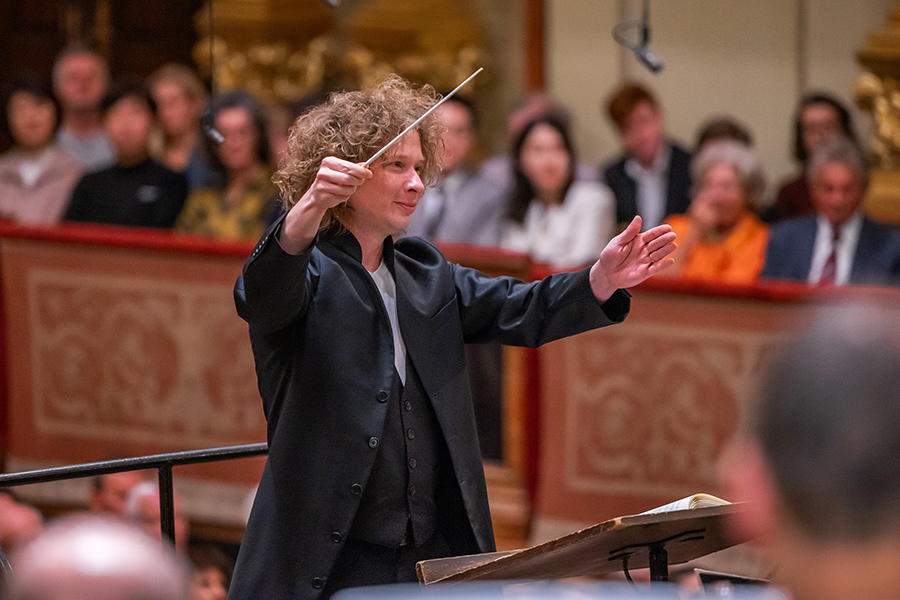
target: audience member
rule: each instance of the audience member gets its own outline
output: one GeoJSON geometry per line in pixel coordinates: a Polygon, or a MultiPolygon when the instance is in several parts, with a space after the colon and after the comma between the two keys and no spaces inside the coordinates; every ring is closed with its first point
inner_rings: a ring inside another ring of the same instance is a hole
{"type": "Polygon", "coordinates": [[[711,119],[705,122],[698,130],[694,151],[695,154],[702,150],[708,143],[723,140],[731,140],[746,145],[744,146],[753,147],[753,141],[752,136],[748,128],[732,117],[728,116],[719,116],[711,119]]]}
{"type": "Polygon", "coordinates": [[[270,156],[266,122],[263,109],[253,96],[244,91],[225,92],[214,99],[211,112],[215,128],[225,140],[217,146],[209,139],[203,138],[214,167],[222,174],[223,185],[196,190],[192,192],[178,220],[177,229],[184,232],[230,239],[256,239],[260,237],[270,215],[278,209],[275,203],[279,192],[271,180],[272,174],[269,165],[270,156]]]}
{"type": "Polygon", "coordinates": [[[0,218],[9,218],[27,224],[52,224],[58,222],[65,210],[74,187],[82,175],[81,165],[71,156],[59,148],[55,135],[59,120],[59,108],[48,84],[34,81],[17,83],[12,86],[3,104],[5,117],[4,122],[14,146],[0,157],[0,218]]]}
{"type": "MultiPolygon", "coordinates": [[[[159,488],[157,483],[152,481],[144,481],[130,489],[125,506],[125,519],[138,527],[154,539],[161,539],[161,524],[159,488]]],[[[189,522],[183,511],[182,502],[179,495],[175,493],[173,498],[174,504],[175,546],[180,550],[186,550],[189,532],[189,522]]]]}
{"type": "Polygon", "coordinates": [[[621,229],[637,215],[641,215],[644,229],[652,228],[662,222],[667,216],[685,213],[689,204],[690,174],[690,154],[675,143],[666,139],[664,114],[656,98],[644,87],[635,83],[625,83],[613,93],[607,103],[607,111],[618,132],[625,151],[623,156],[603,168],[605,183],[614,191],[616,206],[616,221],[621,229]]]}
{"type": "Polygon", "coordinates": [[[515,185],[509,204],[508,220],[501,244],[505,248],[530,254],[534,260],[550,264],[556,268],[571,268],[581,266],[596,260],[602,248],[614,235],[613,196],[606,187],[598,183],[575,181],[576,157],[568,129],[564,122],[553,116],[542,116],[527,124],[513,144],[513,166],[515,177],[515,185]]]}
{"type": "Polygon", "coordinates": [[[90,512],[106,514],[120,518],[124,517],[128,495],[131,489],[145,480],[144,471],[126,471],[122,472],[100,475],[93,478],[88,504],[90,512]]]}
{"type": "Polygon", "coordinates": [[[233,564],[219,547],[209,543],[190,545],[187,552],[192,568],[190,591],[191,600],[226,600],[233,564]]]}
{"type": "Polygon", "coordinates": [[[900,336],[896,308],[858,301],[821,310],[803,336],[769,364],[748,425],[722,460],[722,475],[730,500],[747,501],[745,512],[736,514],[734,525],[749,537],[758,537],[775,565],[771,581],[786,588],[794,600],[852,600],[864,598],[893,598],[900,595],[900,463],[894,461],[900,450],[900,403],[896,402],[900,381],[900,336]]]}
{"type": "Polygon", "coordinates": [[[673,215],[667,219],[678,239],[678,247],[673,255],[676,264],[668,273],[689,280],[749,285],[755,283],[763,266],[769,228],[756,217],[754,211],[764,190],[764,182],[759,160],[755,152],[743,143],[730,140],[708,142],[692,161],[693,199],[686,215],[673,215]]]}
{"type": "Polygon", "coordinates": [[[10,557],[12,568],[5,582],[2,597],[6,600],[188,600],[188,572],[185,564],[176,554],[147,539],[145,535],[122,523],[104,518],[79,516],[66,518],[50,524],[32,541],[10,557]]]}
{"type": "Polygon", "coordinates": [[[85,175],[75,188],[65,217],[66,221],[73,221],[170,229],[182,208],[187,194],[187,181],[184,176],[161,165],[149,157],[149,142],[154,120],[155,104],[143,86],[136,83],[124,83],[114,88],[103,101],[106,128],[117,154],[116,164],[101,171],[85,175]]]}
{"type": "Polygon", "coordinates": [[[196,74],[185,65],[170,62],[154,72],[148,80],[148,86],[157,108],[158,125],[162,135],[162,144],[153,157],[171,170],[185,173],[190,191],[207,185],[211,176],[209,164],[200,144],[200,118],[205,108],[206,94],[203,84],[196,74]]]}
{"type": "Polygon", "coordinates": [[[5,491],[0,491],[0,549],[7,556],[16,551],[17,548],[31,540],[41,529],[43,525],[43,518],[40,512],[33,507],[18,501],[11,492],[5,491]]]}
{"type": "Polygon", "coordinates": [[[456,95],[437,109],[437,116],[445,128],[442,138],[444,148],[441,157],[441,178],[436,186],[427,188],[407,228],[406,233],[431,240],[455,243],[468,243],[485,246],[495,246],[499,244],[505,215],[507,198],[504,190],[479,175],[475,155],[477,148],[477,113],[473,103],[456,95]]]}
{"type": "Polygon", "coordinates": [[[843,285],[848,283],[893,284],[900,282],[900,231],[895,227],[873,222],[864,215],[863,204],[868,181],[867,169],[860,152],[852,141],[839,136],[816,150],[809,162],[807,170],[812,202],[817,213],[777,223],[771,228],[764,267],[761,274],[762,278],[797,280],[810,283],[843,285]]]}
{"type": "Polygon", "coordinates": [[[850,113],[841,102],[829,94],[818,92],[805,96],[800,102],[794,119],[793,152],[796,159],[801,165],[802,172],[795,177],[782,183],[779,188],[774,203],[764,216],[765,220],[771,222],[814,213],[815,209],[810,196],[809,182],[807,176],[808,160],[817,149],[835,137],[844,136],[855,142],[850,113]]]}
{"type": "Polygon", "coordinates": [[[295,119],[293,107],[288,102],[278,101],[265,106],[265,113],[267,129],[266,133],[270,153],[268,163],[271,169],[277,169],[280,162],[286,153],[290,129],[295,119]]]}
{"type": "Polygon", "coordinates": [[[64,50],[55,63],[53,69],[53,87],[62,109],[61,124],[57,137],[60,147],[78,160],[86,172],[99,171],[115,163],[115,152],[104,127],[102,105],[109,83],[109,73],[107,63],[103,57],[84,46],[77,45],[64,50]]]}
{"type": "MultiPolygon", "coordinates": [[[[437,108],[436,115],[445,128],[442,135],[441,176],[435,186],[426,188],[405,232],[409,235],[422,237],[432,241],[473,244],[483,246],[499,246],[507,210],[508,192],[505,186],[499,186],[479,172],[476,160],[477,148],[478,115],[475,105],[464,97],[455,96],[437,108]]],[[[502,382],[503,350],[499,344],[470,344],[465,349],[482,458],[502,460],[503,386],[502,382]]]]}
{"type": "MultiPolygon", "coordinates": [[[[569,127],[571,120],[569,112],[562,106],[544,93],[532,93],[523,98],[517,106],[510,113],[507,124],[508,147],[512,145],[512,141],[518,138],[525,126],[532,121],[541,116],[552,115],[569,127]]],[[[481,167],[479,175],[497,188],[497,192],[507,196],[512,192],[515,182],[512,157],[505,153],[490,158],[481,167]]],[[[594,165],[579,162],[575,169],[575,177],[577,181],[585,181],[596,182],[600,180],[599,173],[594,165]]]]}

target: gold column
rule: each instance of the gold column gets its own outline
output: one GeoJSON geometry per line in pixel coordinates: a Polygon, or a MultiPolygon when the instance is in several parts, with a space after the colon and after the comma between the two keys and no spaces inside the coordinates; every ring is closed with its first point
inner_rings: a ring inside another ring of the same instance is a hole
{"type": "Polygon", "coordinates": [[[873,127],[869,142],[869,148],[874,158],[869,192],[866,205],[869,215],[878,220],[900,224],[900,0],[889,13],[888,21],[884,28],[869,34],[863,47],[857,52],[857,61],[868,70],[858,79],[855,92],[857,104],[873,116],[873,127]]]}

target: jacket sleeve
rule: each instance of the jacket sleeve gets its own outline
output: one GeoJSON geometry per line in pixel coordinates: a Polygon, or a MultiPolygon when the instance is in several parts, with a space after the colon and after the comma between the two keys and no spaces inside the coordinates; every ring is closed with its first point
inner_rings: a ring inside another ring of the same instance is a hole
{"type": "Polygon", "coordinates": [[[260,240],[245,263],[242,274],[235,283],[234,294],[237,311],[240,317],[263,332],[273,332],[285,328],[306,312],[312,292],[313,278],[310,272],[310,263],[317,239],[313,241],[309,248],[299,255],[290,255],[282,249],[276,238],[284,218],[283,214],[267,231],[260,240]]]}
{"type": "Polygon", "coordinates": [[[594,296],[589,283],[589,268],[576,272],[555,274],[537,282],[527,283],[508,277],[490,278],[477,271],[451,264],[465,341],[469,343],[498,342],[506,345],[536,347],[547,342],[623,321],[630,309],[630,294],[624,290],[618,290],[604,303],[600,303],[594,296]]]}

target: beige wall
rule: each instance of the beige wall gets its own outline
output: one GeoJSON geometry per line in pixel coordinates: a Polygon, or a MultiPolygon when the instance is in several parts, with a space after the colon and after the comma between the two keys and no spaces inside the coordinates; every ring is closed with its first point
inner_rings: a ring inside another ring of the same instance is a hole
{"type": "MultiPolygon", "coordinates": [[[[800,95],[806,90],[823,88],[833,91],[851,106],[854,81],[861,71],[855,60],[855,52],[865,42],[866,33],[886,25],[888,11],[897,0],[656,0],[651,3],[652,49],[664,60],[665,68],[658,76],[648,72],[630,54],[612,41],[611,30],[620,19],[639,14],[640,0],[547,0],[547,89],[571,109],[575,120],[577,144],[584,159],[594,163],[612,156],[619,148],[613,131],[600,111],[600,102],[622,78],[636,77],[656,90],[665,108],[671,133],[685,144],[692,144],[698,127],[709,117],[726,113],[735,116],[751,128],[770,182],[776,182],[796,169],[790,153],[792,111],[800,95]]],[[[858,131],[865,137],[869,121],[854,108],[858,131]]]]}

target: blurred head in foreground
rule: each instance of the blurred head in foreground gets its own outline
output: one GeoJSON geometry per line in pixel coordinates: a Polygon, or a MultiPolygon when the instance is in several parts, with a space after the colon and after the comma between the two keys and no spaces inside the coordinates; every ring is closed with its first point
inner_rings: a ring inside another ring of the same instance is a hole
{"type": "Polygon", "coordinates": [[[188,586],[188,569],[171,547],[163,548],[140,531],[120,522],[94,516],[62,519],[47,527],[31,542],[11,556],[12,570],[2,597],[7,600],[187,600],[188,586]]]}
{"type": "MultiPolygon", "coordinates": [[[[774,579],[789,588],[796,600],[859,597],[895,597],[900,595],[900,460],[900,334],[900,312],[869,299],[818,310],[809,329],[787,351],[772,362],[765,375],[749,428],[724,461],[724,478],[733,500],[749,500],[748,510],[735,523],[747,533],[762,536],[776,566],[774,579]]],[[[889,299],[896,308],[897,297],[889,299]]]]}

